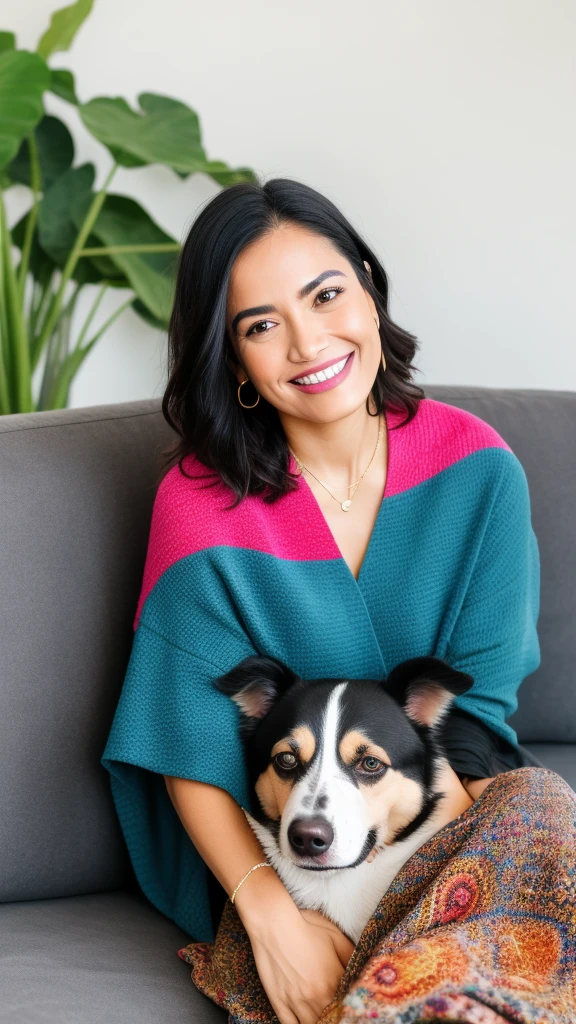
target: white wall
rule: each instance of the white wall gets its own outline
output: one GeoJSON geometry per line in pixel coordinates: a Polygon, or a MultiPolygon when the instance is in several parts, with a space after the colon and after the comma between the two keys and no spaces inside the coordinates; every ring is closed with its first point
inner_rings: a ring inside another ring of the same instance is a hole
{"type": "MultiPolygon", "coordinates": [[[[380,255],[392,283],[392,316],[421,340],[416,382],[576,390],[576,208],[575,204],[576,6],[573,0],[364,0],[354,2],[236,0],[191,4],[176,0],[98,0],[69,53],[55,54],[51,65],[73,69],[82,101],[97,95],[122,95],[132,103],[140,91],[155,91],[185,100],[199,112],[208,157],[254,168],[262,177],[287,176],[307,182],[335,201],[380,255]]],[[[90,354],[73,386],[71,405],[81,406],[161,395],[164,381],[165,339],[129,311],[90,354]]],[[[200,204],[219,189],[201,174],[183,183],[165,168],[117,172],[113,190],[135,195],[167,230],[182,239],[200,204]]],[[[1,27],[17,30],[20,45],[34,47],[51,14],[65,0],[20,0],[19,6],[3,3],[1,27]]],[[[101,180],[109,164],[109,155],[90,138],[66,105],[50,98],[50,111],[62,114],[74,130],[80,160],[95,159],[101,180]]]]}

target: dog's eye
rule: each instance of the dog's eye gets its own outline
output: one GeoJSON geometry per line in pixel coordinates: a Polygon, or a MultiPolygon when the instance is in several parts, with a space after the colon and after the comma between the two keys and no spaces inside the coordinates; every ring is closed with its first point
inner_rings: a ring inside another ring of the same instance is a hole
{"type": "Polygon", "coordinates": [[[292,753],[284,751],[276,755],[274,759],[275,764],[283,771],[290,771],[296,768],[298,763],[296,756],[292,753]]]}
{"type": "Polygon", "coordinates": [[[381,770],[384,766],[383,762],[373,756],[366,756],[358,763],[357,768],[362,772],[369,774],[373,774],[381,770]]]}

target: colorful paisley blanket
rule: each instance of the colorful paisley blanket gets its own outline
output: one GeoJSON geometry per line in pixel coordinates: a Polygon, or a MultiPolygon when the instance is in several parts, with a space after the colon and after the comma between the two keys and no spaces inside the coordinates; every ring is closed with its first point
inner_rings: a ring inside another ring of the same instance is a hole
{"type": "MultiPolygon", "coordinates": [[[[407,861],[383,897],[356,946],[333,1002],[323,1011],[320,1024],[352,1024],[362,1021],[402,1024],[443,1021],[482,1024],[576,1024],[576,794],[560,776],[546,768],[526,767],[499,774],[469,809],[441,829],[407,861]]],[[[214,944],[190,943],[177,953],[192,966],[192,978],[197,988],[229,1012],[229,1024],[274,1024],[277,1020],[258,978],[249,940],[232,905],[227,902],[214,944]]]]}

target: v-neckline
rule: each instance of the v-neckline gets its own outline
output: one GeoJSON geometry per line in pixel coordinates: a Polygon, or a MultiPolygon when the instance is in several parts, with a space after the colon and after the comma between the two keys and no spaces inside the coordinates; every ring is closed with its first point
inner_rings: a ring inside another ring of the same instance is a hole
{"type": "MultiPolygon", "coordinates": [[[[339,559],[348,573],[350,578],[355,586],[360,590],[360,585],[373,543],[374,536],[381,518],[386,500],[397,491],[398,457],[398,431],[389,429],[402,418],[403,412],[384,408],[384,412],[387,440],[387,467],[385,484],[380,505],[361,564],[356,577],[343,555],[321,507],[304,474],[300,470],[299,477],[300,493],[306,500],[316,518],[324,535],[324,541],[328,550],[332,549],[333,557],[339,559]]],[[[290,452],[289,463],[289,471],[294,472],[298,471],[298,465],[290,452]]]]}

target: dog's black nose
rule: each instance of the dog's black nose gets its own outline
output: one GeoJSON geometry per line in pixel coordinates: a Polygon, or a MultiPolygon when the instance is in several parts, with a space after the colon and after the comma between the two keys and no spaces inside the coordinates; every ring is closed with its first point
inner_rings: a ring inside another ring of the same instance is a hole
{"type": "Polygon", "coordinates": [[[315,857],[327,851],[333,842],[334,836],[333,830],[329,822],[323,817],[318,816],[307,818],[298,818],[292,821],[288,829],[288,839],[293,850],[297,855],[315,857]]]}

